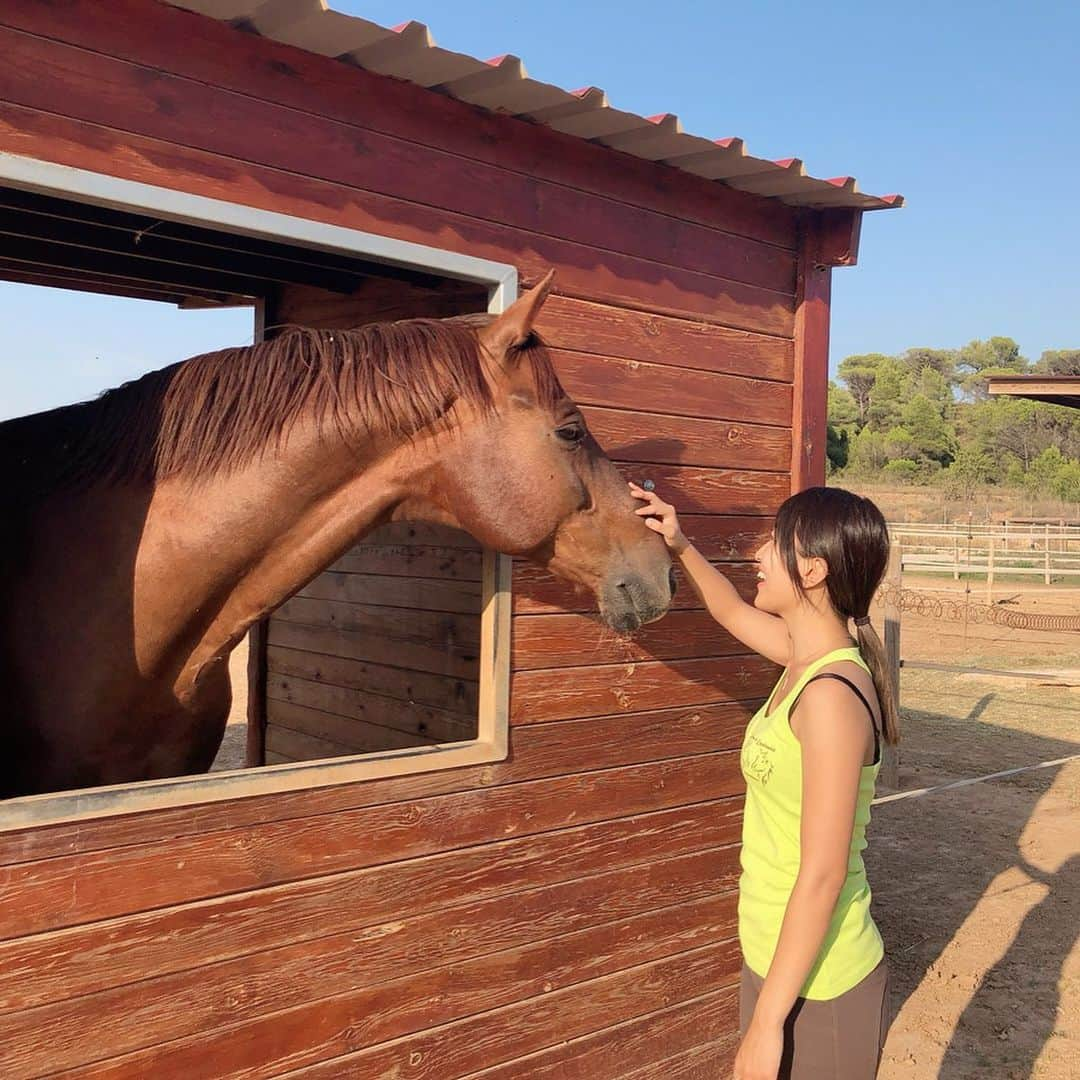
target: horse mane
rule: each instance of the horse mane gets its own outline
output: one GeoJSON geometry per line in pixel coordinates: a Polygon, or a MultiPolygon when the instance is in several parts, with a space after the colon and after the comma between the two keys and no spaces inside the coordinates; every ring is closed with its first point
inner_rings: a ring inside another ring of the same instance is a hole
{"type": "MultiPolygon", "coordinates": [[[[140,377],[87,402],[0,424],[0,453],[28,483],[14,485],[26,492],[73,484],[147,482],[177,476],[199,478],[242,467],[281,442],[301,415],[313,417],[321,432],[332,426],[345,439],[381,434],[409,438],[423,430],[440,426],[454,401],[463,401],[487,411],[493,403],[477,330],[492,316],[470,316],[444,319],[417,319],[330,330],[288,326],[266,342],[203,354],[140,377]]],[[[512,357],[531,364],[540,403],[552,408],[564,394],[547,350],[535,334],[512,357]]]]}

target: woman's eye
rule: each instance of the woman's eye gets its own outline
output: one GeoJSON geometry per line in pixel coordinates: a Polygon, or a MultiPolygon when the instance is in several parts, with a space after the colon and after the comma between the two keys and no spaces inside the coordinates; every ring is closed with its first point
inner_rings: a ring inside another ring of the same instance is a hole
{"type": "Polygon", "coordinates": [[[562,426],[556,430],[556,435],[562,440],[568,443],[578,443],[584,438],[585,432],[584,427],[579,424],[575,423],[562,426]]]}

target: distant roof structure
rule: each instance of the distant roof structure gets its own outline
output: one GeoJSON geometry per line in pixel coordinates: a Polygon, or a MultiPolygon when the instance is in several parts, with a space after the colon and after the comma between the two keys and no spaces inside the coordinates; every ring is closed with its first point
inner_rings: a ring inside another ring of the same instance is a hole
{"type": "Polygon", "coordinates": [[[998,376],[987,378],[988,389],[991,396],[1015,396],[1080,409],[1080,376],[1032,376],[998,376]]]}
{"type": "Polygon", "coordinates": [[[390,28],[327,8],[326,0],[167,0],[175,6],[207,15],[285,44],[347,62],[376,73],[407,81],[483,108],[549,126],[555,130],[716,181],[736,189],[779,200],[790,205],[817,208],[887,209],[902,206],[904,197],[894,194],[877,196],[861,192],[854,177],[816,178],[808,175],[800,158],[773,160],[749,156],[741,138],[707,139],[684,131],[677,115],[667,113],[646,117],[612,107],[604,90],[594,87],[570,91],[530,78],[521,59],[509,54],[485,61],[438,47],[427,25],[412,21],[390,28]]]}

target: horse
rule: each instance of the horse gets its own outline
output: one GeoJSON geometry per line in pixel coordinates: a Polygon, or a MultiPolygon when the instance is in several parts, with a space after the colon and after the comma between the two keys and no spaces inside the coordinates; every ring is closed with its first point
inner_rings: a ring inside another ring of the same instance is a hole
{"type": "Polygon", "coordinates": [[[221,744],[231,701],[227,657],[249,630],[373,529],[393,520],[434,522],[462,528],[490,549],[531,560],[594,594],[602,621],[622,635],[664,615],[675,590],[670,559],[661,539],[643,525],[625,484],[559,382],[550,354],[532,327],[551,286],[551,274],[501,314],[406,320],[339,331],[289,327],[267,341],[198,356],[110,390],[95,400],[0,424],[4,511],[0,553],[6,596],[0,614],[1,798],[207,772],[221,744]]]}

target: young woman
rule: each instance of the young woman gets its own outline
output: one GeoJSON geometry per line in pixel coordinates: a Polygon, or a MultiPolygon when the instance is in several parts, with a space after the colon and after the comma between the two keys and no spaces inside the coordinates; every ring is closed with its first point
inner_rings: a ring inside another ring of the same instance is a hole
{"type": "Polygon", "coordinates": [[[887,972],[881,938],[870,914],[870,892],[861,853],[884,742],[895,743],[899,735],[882,644],[867,613],[887,565],[889,543],[885,521],[873,502],[837,488],[812,488],[789,498],[778,511],[772,536],[756,553],[759,570],[755,601],[749,605],[683,534],[674,508],[632,483],[631,493],[646,504],[637,510],[675,553],[711,615],[732,635],[785,669],[771,696],[747,725],[740,761],[747,787],[739,889],[739,933],[744,959],[740,990],[741,1042],[733,1070],[737,1080],[871,1080],[876,1074],[886,1027],[887,972]]]}

